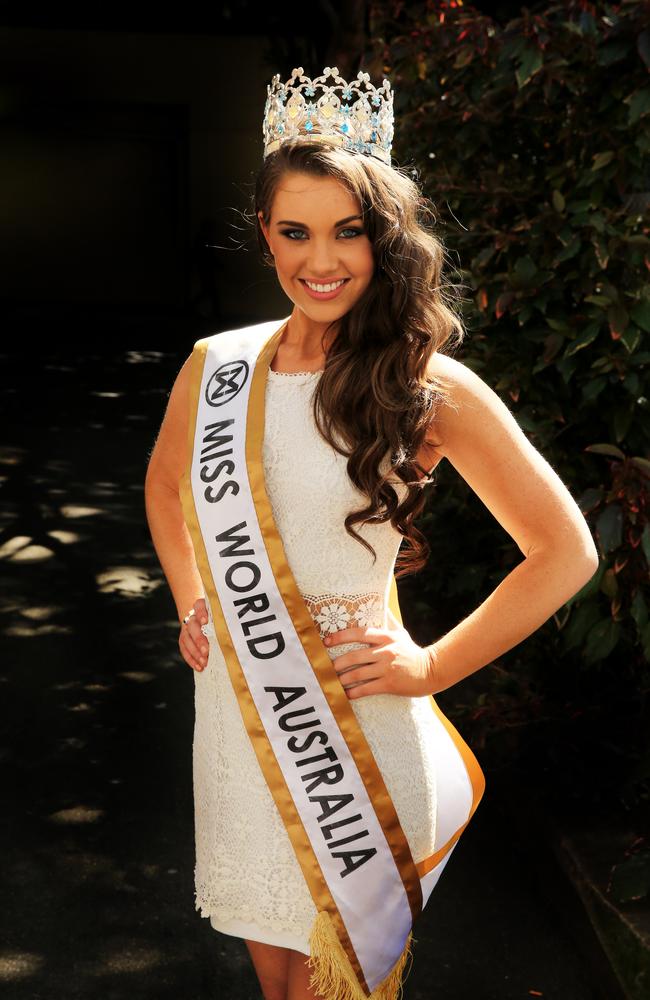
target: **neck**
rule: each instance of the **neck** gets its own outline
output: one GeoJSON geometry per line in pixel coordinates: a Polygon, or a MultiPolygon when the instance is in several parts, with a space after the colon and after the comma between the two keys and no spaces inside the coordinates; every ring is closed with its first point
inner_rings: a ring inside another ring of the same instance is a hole
{"type": "Polygon", "coordinates": [[[326,334],[328,324],[324,322],[316,322],[309,318],[302,310],[295,308],[288,321],[278,347],[285,357],[294,361],[302,360],[315,363],[324,359],[330,345],[336,337],[337,331],[336,326],[330,328],[326,334]]]}

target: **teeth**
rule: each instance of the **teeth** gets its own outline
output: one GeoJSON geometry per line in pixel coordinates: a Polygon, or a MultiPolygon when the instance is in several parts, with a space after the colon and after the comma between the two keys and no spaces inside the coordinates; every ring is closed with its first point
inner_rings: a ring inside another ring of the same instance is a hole
{"type": "Polygon", "coordinates": [[[308,281],[305,282],[309,288],[318,292],[328,292],[333,290],[339,287],[343,284],[345,279],[343,279],[340,281],[335,283],[327,284],[315,284],[308,281]]]}

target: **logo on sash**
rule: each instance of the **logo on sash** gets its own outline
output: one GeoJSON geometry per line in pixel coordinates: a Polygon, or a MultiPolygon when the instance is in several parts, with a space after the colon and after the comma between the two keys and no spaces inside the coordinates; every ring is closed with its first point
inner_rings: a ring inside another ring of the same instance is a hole
{"type": "Polygon", "coordinates": [[[209,379],[205,392],[206,401],[210,406],[217,407],[223,405],[233,399],[241,390],[247,382],[249,374],[249,365],[244,359],[231,362],[227,362],[219,366],[209,379]]]}
{"type": "Polygon", "coordinates": [[[292,844],[318,912],[309,940],[316,971],[314,986],[327,1000],[337,1000],[344,985],[363,997],[382,987],[377,1000],[393,1000],[409,950],[412,923],[424,906],[454,846],[481,798],[485,781],[472,752],[432,700],[436,745],[447,785],[446,800],[439,796],[437,851],[416,864],[380,770],[289,567],[264,482],[262,455],[267,372],[285,326],[272,322],[212,336],[195,344],[190,401],[188,464],[180,483],[181,499],[219,643],[251,742],[292,844]],[[208,409],[233,403],[217,423],[208,409]],[[236,471],[215,491],[212,484],[220,473],[230,476],[236,471]],[[263,663],[277,657],[271,673],[263,663]],[[273,651],[258,646],[275,640],[273,651]],[[214,470],[205,464],[220,459],[214,470]]]}

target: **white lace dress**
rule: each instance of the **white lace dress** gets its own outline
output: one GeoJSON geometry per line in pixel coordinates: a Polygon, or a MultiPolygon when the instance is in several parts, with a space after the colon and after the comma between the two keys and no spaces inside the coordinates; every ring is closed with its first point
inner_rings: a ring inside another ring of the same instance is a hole
{"type": "MultiPolygon", "coordinates": [[[[196,852],[195,882],[196,908],[221,932],[309,953],[308,935],[317,912],[282,820],[250,742],[215,633],[208,604],[209,624],[203,628],[211,646],[205,671],[195,673],[195,717],[193,764],[196,852]]],[[[366,502],[347,477],[345,457],[337,454],[319,435],[312,416],[311,400],[320,372],[287,374],[268,370],[263,457],[267,490],[286,555],[297,585],[323,637],[346,626],[386,626],[388,594],[401,537],[390,524],[356,526],[377,552],[377,561],[343,528],[344,515],[366,502]]],[[[381,694],[352,699],[350,704],[372,750],[394,804],[416,864],[434,853],[436,826],[436,767],[429,733],[433,714],[427,699],[381,694]]],[[[327,649],[332,660],[361,643],[334,646],[327,649]]]]}

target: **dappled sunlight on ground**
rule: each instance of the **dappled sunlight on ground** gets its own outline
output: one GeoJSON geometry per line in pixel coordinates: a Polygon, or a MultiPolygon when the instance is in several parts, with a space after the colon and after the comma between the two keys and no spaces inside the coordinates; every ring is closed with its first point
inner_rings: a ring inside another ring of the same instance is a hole
{"type": "Polygon", "coordinates": [[[40,970],[44,961],[43,956],[28,952],[13,951],[1,949],[0,954],[0,982],[9,983],[31,976],[40,970]]]}
{"type": "MultiPolygon", "coordinates": [[[[259,1000],[259,989],[243,940],[218,934],[195,913],[192,760],[195,676],[179,655],[177,613],[150,541],[144,506],[144,477],[172,383],[193,339],[189,336],[179,355],[136,350],[44,360],[53,399],[31,393],[34,372],[15,361],[3,406],[4,443],[0,448],[0,630],[3,642],[0,682],[3,728],[0,743],[0,777],[6,790],[1,815],[4,926],[0,946],[0,985],[11,1000],[259,1000]]],[[[528,995],[529,983],[547,984],[544,994],[557,1000],[594,1000],[572,951],[527,879],[527,866],[497,821],[490,833],[488,801],[467,834],[417,934],[416,965],[405,986],[404,1000],[511,1000],[528,995]],[[462,901],[479,899],[480,908],[462,901]]]]}
{"type": "Polygon", "coordinates": [[[161,579],[153,579],[145,570],[132,566],[118,566],[107,569],[96,576],[97,587],[100,593],[119,593],[125,596],[139,597],[148,595],[152,591],[165,582],[161,579]]]}

